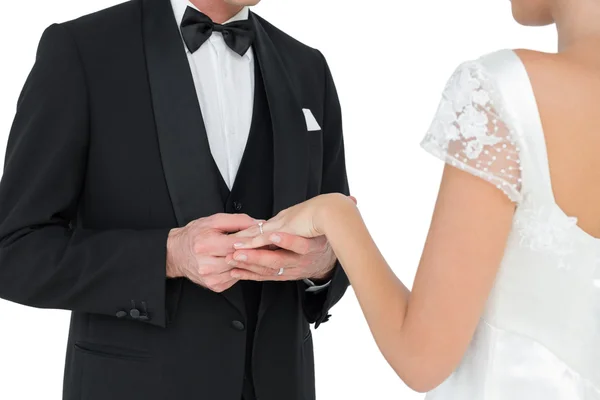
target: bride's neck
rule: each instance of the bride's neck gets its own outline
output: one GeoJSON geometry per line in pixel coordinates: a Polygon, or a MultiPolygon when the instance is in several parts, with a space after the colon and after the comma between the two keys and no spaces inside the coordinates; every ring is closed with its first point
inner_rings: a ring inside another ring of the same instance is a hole
{"type": "Polygon", "coordinates": [[[562,4],[567,4],[557,9],[554,15],[558,33],[558,51],[562,52],[589,42],[594,42],[598,43],[598,53],[600,53],[600,4],[595,4],[583,2],[572,2],[570,1],[562,4]]]}

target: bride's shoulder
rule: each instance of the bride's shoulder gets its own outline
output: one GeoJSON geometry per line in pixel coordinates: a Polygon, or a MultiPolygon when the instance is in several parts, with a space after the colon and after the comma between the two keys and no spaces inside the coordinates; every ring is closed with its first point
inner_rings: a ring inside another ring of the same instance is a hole
{"type": "Polygon", "coordinates": [[[537,95],[542,96],[547,94],[553,97],[565,90],[565,88],[569,88],[573,90],[585,90],[593,87],[595,92],[597,87],[594,83],[598,81],[598,68],[590,65],[586,62],[578,58],[568,54],[556,53],[547,53],[529,50],[518,49],[513,51],[520,61],[526,70],[537,95]]]}
{"type": "Polygon", "coordinates": [[[513,84],[521,80],[525,81],[530,79],[548,81],[556,78],[560,72],[569,66],[557,55],[530,50],[520,49],[501,49],[463,62],[458,65],[449,80],[447,88],[462,89],[468,89],[473,85],[472,81],[479,81],[483,86],[487,86],[490,90],[495,87],[500,87],[504,84],[513,84]]]}
{"type": "Polygon", "coordinates": [[[565,65],[564,60],[555,54],[523,49],[502,49],[496,51],[487,53],[476,58],[464,61],[457,66],[456,70],[479,69],[490,74],[503,73],[509,72],[515,68],[522,68],[524,65],[528,70],[529,68],[536,69],[559,68],[565,65]]]}
{"type": "Polygon", "coordinates": [[[538,75],[543,74],[550,76],[554,76],[554,74],[558,73],[562,70],[567,70],[571,67],[571,63],[567,59],[556,53],[548,53],[525,49],[516,49],[512,51],[518,59],[523,65],[530,75],[534,74],[538,75]]]}
{"type": "Polygon", "coordinates": [[[557,53],[549,53],[535,50],[525,49],[514,49],[510,51],[516,55],[522,63],[532,65],[546,65],[551,64],[559,66],[564,64],[565,59],[557,53]]]}
{"type": "Polygon", "coordinates": [[[457,83],[467,84],[469,86],[468,81],[474,79],[484,81],[494,80],[495,76],[504,74],[523,64],[516,50],[503,49],[493,52],[487,53],[478,57],[465,60],[458,64],[450,78],[449,83],[451,85],[457,83]],[[472,78],[467,81],[466,77],[472,78]]]}
{"type": "Polygon", "coordinates": [[[516,70],[525,70],[530,78],[549,79],[556,79],[557,74],[569,69],[569,63],[559,55],[555,53],[548,53],[526,49],[506,49],[483,55],[479,60],[482,65],[491,73],[498,74],[510,74],[516,70]]]}
{"type": "Polygon", "coordinates": [[[445,97],[464,97],[463,94],[469,92],[483,92],[488,93],[495,92],[498,86],[499,78],[505,75],[509,74],[510,70],[515,70],[520,64],[519,58],[513,50],[501,50],[490,53],[487,53],[476,58],[472,58],[461,62],[455,67],[454,71],[450,76],[445,87],[444,93],[445,97]]]}

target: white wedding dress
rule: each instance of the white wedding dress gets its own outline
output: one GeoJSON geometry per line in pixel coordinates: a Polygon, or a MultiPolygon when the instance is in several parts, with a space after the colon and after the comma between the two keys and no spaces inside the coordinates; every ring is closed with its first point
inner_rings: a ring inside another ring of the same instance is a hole
{"type": "Polygon", "coordinates": [[[426,150],[448,163],[493,183],[517,204],[512,229],[498,275],[475,335],[459,367],[443,384],[426,396],[428,400],[600,400],[600,242],[577,227],[577,219],[566,215],[554,201],[544,135],[534,95],[526,69],[515,52],[504,50],[464,64],[458,68],[446,87],[441,104],[431,127],[422,144],[426,150]]]}

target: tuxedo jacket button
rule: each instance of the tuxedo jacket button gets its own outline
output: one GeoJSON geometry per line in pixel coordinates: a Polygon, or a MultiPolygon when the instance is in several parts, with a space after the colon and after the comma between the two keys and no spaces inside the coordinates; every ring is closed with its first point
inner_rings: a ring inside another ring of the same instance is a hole
{"type": "Polygon", "coordinates": [[[139,318],[141,314],[139,310],[134,308],[135,309],[130,310],[130,313],[129,313],[132,318],[137,319],[139,318]]]}
{"type": "Polygon", "coordinates": [[[245,325],[240,321],[234,320],[231,325],[232,325],[233,328],[239,331],[243,331],[245,329],[245,325]]]}
{"type": "Polygon", "coordinates": [[[234,209],[237,211],[241,211],[243,207],[242,203],[238,202],[234,202],[233,205],[234,209]]]}
{"type": "Polygon", "coordinates": [[[116,312],[116,317],[119,318],[123,318],[127,316],[128,315],[126,311],[121,311],[123,310],[116,312]]]}

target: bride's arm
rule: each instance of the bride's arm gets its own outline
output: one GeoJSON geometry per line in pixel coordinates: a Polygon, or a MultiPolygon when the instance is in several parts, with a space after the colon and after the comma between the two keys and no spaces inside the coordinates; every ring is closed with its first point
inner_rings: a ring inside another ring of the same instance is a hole
{"type": "MultiPolygon", "coordinates": [[[[435,387],[451,374],[462,358],[478,324],[503,256],[511,226],[515,207],[522,199],[520,137],[513,128],[498,86],[480,62],[468,62],[459,67],[448,82],[434,120],[423,142],[423,148],[448,163],[444,173],[428,236],[411,293],[394,274],[377,248],[352,201],[342,195],[326,195],[315,198],[284,211],[264,225],[264,232],[280,232],[275,238],[267,233],[240,244],[240,248],[254,248],[272,244],[288,249],[293,243],[292,235],[311,237],[325,234],[350,280],[379,348],[400,377],[414,390],[427,391],[435,387]]],[[[274,270],[266,277],[246,271],[232,270],[232,276],[241,279],[264,280],[285,280],[274,270]]],[[[396,251],[405,251],[403,243],[398,242],[396,251]]],[[[252,227],[249,236],[258,235],[257,228],[252,227]]]]}
{"type": "MultiPolygon", "coordinates": [[[[379,251],[353,202],[341,197],[331,197],[319,222],[350,280],[378,346],[390,364],[407,385],[417,391],[428,391],[440,384],[455,368],[463,356],[478,323],[502,258],[514,213],[514,204],[500,191],[485,181],[452,167],[446,167],[427,239],[413,287],[412,293],[394,274],[379,251]]],[[[405,251],[401,243],[397,243],[397,251],[405,251]]]]}

